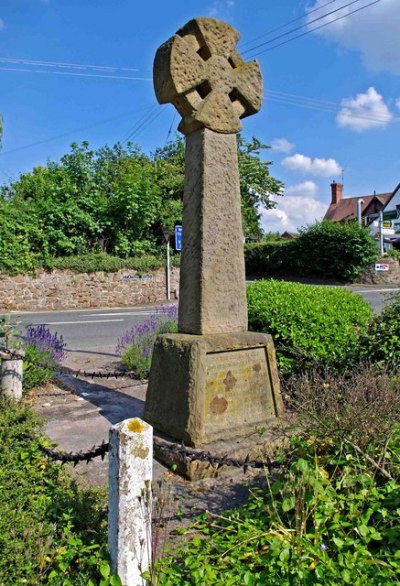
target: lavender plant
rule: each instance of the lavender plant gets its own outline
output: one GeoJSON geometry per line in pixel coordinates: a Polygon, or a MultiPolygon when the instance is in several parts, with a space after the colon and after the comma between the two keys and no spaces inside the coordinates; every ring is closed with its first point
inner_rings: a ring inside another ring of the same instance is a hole
{"type": "Polygon", "coordinates": [[[53,335],[44,324],[34,326],[28,326],[24,336],[22,336],[25,352],[23,378],[23,387],[25,391],[36,386],[42,385],[53,377],[58,365],[62,362],[65,357],[65,343],[61,335],[59,336],[56,331],[53,335]]]}
{"type": "Polygon", "coordinates": [[[129,370],[135,372],[137,376],[141,379],[147,378],[150,370],[153,348],[156,339],[159,334],[166,333],[172,333],[177,331],[177,324],[178,310],[176,305],[169,305],[167,306],[161,306],[147,319],[143,323],[135,325],[124,334],[118,341],[116,351],[121,357],[122,364],[129,370]]]}

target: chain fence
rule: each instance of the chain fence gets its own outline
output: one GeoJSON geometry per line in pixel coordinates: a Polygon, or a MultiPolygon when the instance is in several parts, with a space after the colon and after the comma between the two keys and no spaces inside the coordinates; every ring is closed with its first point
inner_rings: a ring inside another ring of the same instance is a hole
{"type": "MultiPolygon", "coordinates": [[[[251,458],[249,454],[244,458],[232,458],[227,455],[221,456],[213,454],[208,451],[190,449],[183,444],[167,443],[154,438],[153,444],[159,451],[177,459],[174,463],[199,461],[200,462],[206,462],[217,469],[223,466],[227,466],[237,468],[242,468],[245,474],[249,468],[271,470],[275,468],[282,468],[288,464],[288,460],[272,460],[268,458],[265,460],[259,460],[251,458]]],[[[99,456],[103,461],[105,456],[109,452],[110,446],[109,442],[103,442],[87,450],[82,450],[78,452],[65,452],[41,446],[41,452],[47,457],[52,460],[58,461],[64,464],[71,463],[75,466],[82,461],[88,463],[99,456]]]]}

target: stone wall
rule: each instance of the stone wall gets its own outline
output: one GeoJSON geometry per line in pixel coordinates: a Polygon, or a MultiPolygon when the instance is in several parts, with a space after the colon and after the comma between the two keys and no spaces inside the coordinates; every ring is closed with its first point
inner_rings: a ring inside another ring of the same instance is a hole
{"type": "MultiPolygon", "coordinates": [[[[76,273],[70,270],[46,272],[42,271],[33,276],[24,275],[10,276],[4,275],[0,277],[0,311],[30,311],[64,309],[75,309],[132,306],[159,303],[164,303],[166,299],[166,281],[165,268],[143,274],[132,270],[121,270],[115,273],[98,272],[94,273],[76,273]]],[[[174,292],[178,290],[179,284],[179,269],[174,268],[171,273],[171,300],[176,298],[174,292]]]]}
{"type": "Polygon", "coordinates": [[[400,285],[400,261],[396,258],[385,257],[372,264],[371,264],[357,280],[357,283],[372,284],[380,285],[381,284],[400,285]],[[376,264],[380,264],[389,265],[389,271],[376,270],[376,264]]]}

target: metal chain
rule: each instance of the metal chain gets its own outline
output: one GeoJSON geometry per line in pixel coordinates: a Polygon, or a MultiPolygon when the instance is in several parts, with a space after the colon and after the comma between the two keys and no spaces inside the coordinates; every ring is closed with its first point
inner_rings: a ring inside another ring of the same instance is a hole
{"type": "Polygon", "coordinates": [[[227,455],[223,456],[218,456],[211,454],[211,452],[186,448],[183,443],[181,445],[177,444],[170,444],[154,439],[154,444],[159,450],[172,456],[176,455],[180,460],[192,462],[197,461],[207,462],[212,465],[218,468],[224,465],[237,468],[242,468],[245,474],[248,468],[262,469],[266,468],[270,470],[273,468],[279,468],[287,464],[288,462],[273,461],[268,458],[265,460],[259,460],[251,459],[249,454],[243,459],[231,458],[227,455]]]}
{"type": "Polygon", "coordinates": [[[75,370],[68,367],[62,367],[57,369],[57,374],[69,374],[75,377],[96,378],[104,379],[115,378],[121,378],[125,377],[132,378],[136,378],[134,373],[125,371],[112,371],[108,372],[96,371],[98,372],[92,371],[89,372],[84,370],[75,370]]]}
{"type": "Polygon", "coordinates": [[[59,461],[63,464],[72,463],[76,466],[80,462],[85,460],[87,464],[96,457],[100,457],[103,460],[110,447],[108,442],[103,441],[100,445],[94,446],[90,449],[85,451],[73,452],[63,452],[40,446],[41,452],[50,459],[59,461]]]}
{"type": "MultiPolygon", "coordinates": [[[[282,467],[288,463],[287,461],[281,462],[277,461],[273,461],[268,458],[263,461],[251,459],[249,454],[243,459],[231,458],[227,456],[217,456],[205,451],[186,448],[183,444],[168,444],[157,439],[153,439],[154,446],[162,452],[167,453],[171,456],[177,456],[177,460],[190,462],[197,461],[207,462],[212,465],[218,468],[224,465],[237,468],[242,468],[245,474],[249,468],[262,469],[266,468],[269,469],[282,467]]],[[[73,463],[75,467],[79,462],[86,461],[87,464],[95,458],[100,456],[103,460],[110,447],[110,443],[103,441],[100,445],[94,446],[89,450],[76,452],[64,452],[51,449],[41,446],[42,453],[50,459],[60,461],[62,464],[73,463]]]]}

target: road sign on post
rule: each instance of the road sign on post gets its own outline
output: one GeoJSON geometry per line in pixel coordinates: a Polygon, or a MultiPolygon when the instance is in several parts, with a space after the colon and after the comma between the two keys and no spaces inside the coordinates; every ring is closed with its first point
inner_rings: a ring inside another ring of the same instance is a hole
{"type": "Polygon", "coordinates": [[[181,251],[182,249],[182,237],[183,231],[182,226],[175,226],[175,250],[177,251],[181,251]]]}

